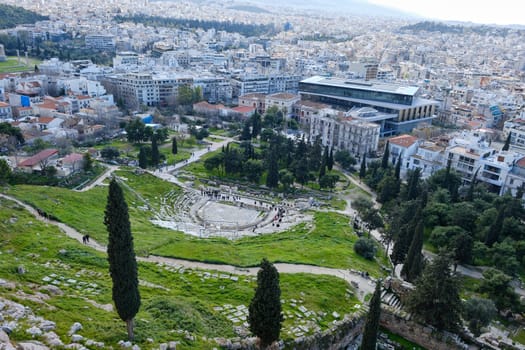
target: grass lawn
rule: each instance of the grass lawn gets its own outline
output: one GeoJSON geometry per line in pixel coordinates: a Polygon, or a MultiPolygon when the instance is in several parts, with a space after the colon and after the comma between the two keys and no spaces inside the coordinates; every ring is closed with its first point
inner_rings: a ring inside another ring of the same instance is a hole
{"type": "MultiPolygon", "coordinates": [[[[0,199],[0,239],[3,243],[0,249],[0,278],[17,284],[16,291],[0,286],[0,296],[13,300],[29,307],[38,316],[56,322],[56,333],[67,343],[70,338],[67,333],[73,322],[80,322],[84,328],[78,333],[87,338],[104,342],[107,346],[116,347],[118,341],[126,338],[125,325],[118,317],[116,313],[103,308],[112,306],[111,287],[106,256],[64,236],[56,227],[37,221],[27,212],[13,202],[0,199]],[[51,283],[62,290],[63,295],[57,295],[44,291],[40,287],[51,283]],[[23,265],[27,272],[17,275],[16,268],[23,265]],[[38,299],[38,290],[46,295],[38,299]]],[[[233,276],[198,270],[182,269],[147,263],[139,263],[139,275],[141,299],[141,308],[136,317],[136,342],[143,348],[158,348],[159,343],[174,340],[181,340],[180,349],[211,349],[218,345],[202,338],[225,337],[235,337],[233,326],[241,324],[227,318],[240,305],[248,306],[256,285],[254,276],[239,276],[237,281],[233,276]],[[189,340],[185,335],[192,335],[195,340],[189,340]],[[148,343],[147,338],[153,339],[153,343],[148,343]]],[[[334,320],[332,313],[336,312],[341,315],[353,312],[358,302],[350,286],[342,280],[334,277],[303,274],[281,274],[281,286],[284,312],[287,316],[283,326],[282,338],[290,340],[292,336],[289,331],[300,324],[300,320],[295,316],[301,306],[310,311],[315,311],[319,318],[316,322],[321,329],[327,329],[334,320]]],[[[27,320],[19,320],[19,327],[10,336],[13,341],[24,340],[30,337],[24,330],[31,326],[27,320]]]]}
{"type": "Polygon", "coordinates": [[[41,61],[33,58],[28,58],[28,64],[26,65],[25,57],[20,57],[20,63],[18,63],[18,58],[15,56],[9,56],[5,62],[0,62],[0,73],[10,73],[17,72],[34,71],[35,65],[41,64],[41,61]]]}
{"type": "Polygon", "coordinates": [[[513,336],[511,338],[512,340],[521,344],[525,344],[525,330],[522,326],[517,333],[513,336]]]}
{"type": "MultiPolygon", "coordinates": [[[[367,271],[374,276],[381,275],[380,263],[371,262],[357,255],[352,248],[358,237],[348,224],[349,218],[341,214],[320,212],[314,214],[314,223],[302,224],[282,233],[277,234],[243,238],[233,241],[220,238],[201,239],[152,225],[149,220],[152,213],[144,208],[146,203],[154,210],[158,210],[162,196],[181,190],[176,186],[147,174],[137,175],[131,171],[123,170],[116,173],[125,180],[123,186],[129,209],[136,250],[140,254],[152,254],[194,260],[230,264],[240,266],[256,266],[264,256],[274,262],[299,263],[338,268],[350,268],[367,271]]],[[[58,188],[31,186],[15,186],[8,189],[7,193],[41,209],[80,231],[88,233],[95,239],[103,243],[107,242],[107,235],[103,220],[107,194],[107,187],[97,187],[89,191],[81,193],[58,188]]],[[[377,254],[382,265],[389,266],[380,250],[377,254]]]]}

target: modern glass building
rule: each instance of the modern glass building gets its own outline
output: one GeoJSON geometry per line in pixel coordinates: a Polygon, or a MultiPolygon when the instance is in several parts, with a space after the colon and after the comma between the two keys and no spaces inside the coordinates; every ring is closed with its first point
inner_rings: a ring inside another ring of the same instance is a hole
{"type": "Polygon", "coordinates": [[[349,110],[356,107],[371,107],[378,112],[370,121],[381,125],[381,136],[384,137],[409,132],[420,123],[425,122],[430,123],[435,117],[436,108],[440,104],[436,101],[421,98],[418,96],[419,88],[411,86],[404,86],[379,82],[355,80],[348,80],[337,78],[315,76],[304,80],[299,83],[299,90],[302,100],[306,100],[328,104],[341,109],[349,110]]]}

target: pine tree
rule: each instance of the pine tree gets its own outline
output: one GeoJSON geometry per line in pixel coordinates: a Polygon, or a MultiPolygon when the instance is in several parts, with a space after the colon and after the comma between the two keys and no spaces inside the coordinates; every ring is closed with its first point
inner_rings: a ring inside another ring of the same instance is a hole
{"type": "Polygon", "coordinates": [[[279,284],[279,274],[274,266],[268,260],[263,259],[257,275],[257,287],[253,298],[249,306],[249,314],[248,319],[250,331],[260,339],[260,347],[263,349],[269,346],[275,341],[279,339],[280,332],[283,319],[281,311],[281,301],[280,303],[281,292],[279,284]]]}
{"type": "Polygon", "coordinates": [[[506,139],[504,146],[502,147],[502,151],[508,151],[510,147],[511,138],[511,134],[510,131],[506,139]]]}
{"type": "Polygon", "coordinates": [[[327,165],[327,168],[330,172],[333,168],[334,162],[333,148],[331,148],[329,154],[326,165],[327,165]]]}
{"type": "Polygon", "coordinates": [[[367,316],[363,334],[362,342],[359,350],[375,350],[376,348],[377,338],[379,326],[379,322],[381,311],[381,283],[379,279],[376,283],[375,291],[370,301],[369,307],[369,311],[367,316]]]}
{"type": "Polygon", "coordinates": [[[362,180],[366,175],[366,156],[364,153],[363,156],[360,168],[359,176],[362,180]]]}
{"type": "Polygon", "coordinates": [[[461,300],[459,294],[460,286],[460,282],[456,275],[450,269],[451,262],[449,257],[442,252],[432,260],[430,264],[426,266],[420,278],[416,281],[414,291],[410,293],[407,302],[407,306],[410,312],[419,320],[427,324],[432,325],[441,330],[456,331],[460,322],[461,300]]]}
{"type": "Polygon", "coordinates": [[[412,282],[419,276],[423,268],[422,250],[423,244],[423,230],[424,226],[422,220],[420,220],[417,225],[415,229],[414,235],[411,243],[402,269],[401,274],[407,281],[412,282]]]}
{"type": "Polygon", "coordinates": [[[121,319],[126,322],[128,335],[129,340],[134,339],[133,326],[133,320],[139,309],[141,304],[138,286],[138,279],[137,264],[133,247],[133,239],[129,220],[128,207],[123,194],[122,190],[114,178],[112,179],[109,186],[109,190],[104,220],[109,236],[107,249],[110,273],[113,282],[112,293],[112,298],[118,313],[121,319]]]}
{"type": "Polygon", "coordinates": [[[329,153],[328,146],[325,146],[323,153],[323,155],[321,161],[321,168],[324,165],[326,167],[328,163],[329,153]]]}
{"type": "Polygon", "coordinates": [[[152,166],[157,167],[160,161],[160,155],[157,142],[157,138],[155,135],[152,137],[151,150],[151,162],[152,166]]]}
{"type": "Polygon", "coordinates": [[[178,153],[178,150],[177,141],[175,137],[173,137],[172,140],[172,154],[174,154],[174,155],[178,153]]]}
{"type": "Polygon", "coordinates": [[[138,159],[139,165],[140,168],[145,169],[147,168],[148,164],[147,154],[146,149],[145,147],[141,147],[139,153],[138,159]]]}
{"type": "Polygon", "coordinates": [[[387,169],[388,167],[390,151],[389,148],[389,141],[387,141],[384,152],[381,164],[381,166],[383,169],[387,169]]]}

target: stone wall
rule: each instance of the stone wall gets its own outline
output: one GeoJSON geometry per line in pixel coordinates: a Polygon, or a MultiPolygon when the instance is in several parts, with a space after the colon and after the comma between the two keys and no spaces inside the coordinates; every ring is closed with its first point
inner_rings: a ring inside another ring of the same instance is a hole
{"type": "MultiPolygon", "coordinates": [[[[345,349],[349,345],[354,342],[357,337],[361,335],[366,314],[348,315],[342,320],[335,323],[330,329],[308,336],[300,337],[285,344],[281,342],[275,349],[281,349],[285,347],[290,349],[299,350],[334,350],[345,349]]],[[[237,341],[233,341],[228,339],[215,339],[222,348],[233,350],[257,350],[256,338],[248,338],[237,341]]]]}
{"type": "Polygon", "coordinates": [[[392,332],[401,336],[410,341],[428,349],[439,350],[461,350],[465,348],[465,344],[458,343],[454,337],[438,331],[430,327],[425,326],[412,321],[407,320],[399,316],[385,310],[382,310],[380,321],[380,325],[392,332]]]}

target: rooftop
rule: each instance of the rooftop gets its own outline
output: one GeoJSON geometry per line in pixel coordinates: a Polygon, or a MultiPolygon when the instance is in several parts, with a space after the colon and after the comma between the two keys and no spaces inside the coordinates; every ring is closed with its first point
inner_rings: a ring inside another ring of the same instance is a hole
{"type": "Polygon", "coordinates": [[[330,77],[315,76],[301,81],[303,83],[310,83],[322,85],[339,87],[380,92],[393,93],[402,95],[415,96],[420,87],[410,86],[404,86],[380,82],[356,80],[352,80],[330,77]]]}
{"type": "Polygon", "coordinates": [[[36,165],[42,161],[56,154],[58,154],[58,150],[56,149],[46,149],[27,159],[18,164],[20,165],[18,166],[27,167],[31,167],[36,165]]]}
{"type": "Polygon", "coordinates": [[[391,138],[388,140],[390,144],[392,144],[403,147],[409,147],[411,146],[418,141],[418,138],[414,136],[408,135],[404,134],[406,135],[402,135],[391,138]]]}

